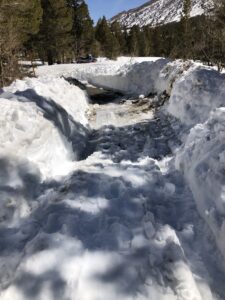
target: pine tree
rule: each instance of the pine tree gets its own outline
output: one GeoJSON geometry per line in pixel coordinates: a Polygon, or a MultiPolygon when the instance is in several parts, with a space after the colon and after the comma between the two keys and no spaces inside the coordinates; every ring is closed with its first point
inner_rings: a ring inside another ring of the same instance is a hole
{"type": "Polygon", "coordinates": [[[111,28],[111,31],[115,37],[116,38],[116,42],[118,46],[118,54],[123,55],[126,53],[126,42],[124,36],[123,31],[119,23],[120,22],[114,21],[111,25],[110,30],[111,28]]]}
{"type": "Polygon", "coordinates": [[[152,38],[153,40],[152,28],[150,28],[147,26],[146,26],[143,28],[141,42],[141,47],[144,49],[140,49],[140,54],[144,56],[152,56],[153,54],[153,43],[152,38]]]}
{"type": "Polygon", "coordinates": [[[138,56],[139,54],[139,46],[140,34],[140,30],[139,26],[135,25],[131,28],[131,29],[129,33],[128,40],[128,50],[130,55],[133,56],[138,56]]]}
{"type": "Polygon", "coordinates": [[[219,71],[222,70],[222,67],[225,67],[225,0],[218,0],[217,2],[215,18],[214,35],[213,34],[215,41],[216,39],[216,50],[217,50],[215,54],[216,54],[216,63],[219,71]]]}
{"type": "Polygon", "coordinates": [[[96,46],[94,38],[94,31],[93,22],[91,18],[90,17],[88,7],[86,3],[84,1],[80,0],[69,0],[69,5],[72,10],[73,17],[72,38],[72,45],[74,50],[75,56],[78,56],[91,52],[92,46],[93,48],[96,46]]]}
{"type": "Polygon", "coordinates": [[[56,62],[64,62],[67,58],[71,58],[71,40],[72,18],[72,14],[71,10],[68,5],[67,0],[41,0],[43,11],[43,17],[40,30],[39,35],[38,43],[39,53],[43,60],[47,60],[50,65],[56,62]]]}
{"type": "Polygon", "coordinates": [[[119,53],[119,48],[120,46],[118,41],[115,35],[112,33],[105,17],[104,16],[101,20],[100,18],[98,22],[97,22],[95,34],[96,40],[100,43],[101,47],[101,55],[103,55],[109,58],[116,58],[119,53]]]}
{"type": "Polygon", "coordinates": [[[0,0],[0,84],[1,86],[9,83],[21,74],[21,69],[18,63],[19,54],[25,42],[34,34],[38,32],[41,19],[42,11],[40,3],[40,0],[34,0],[31,4],[29,0],[22,0],[18,1],[14,0],[9,1],[7,0],[0,0]]]}
{"type": "Polygon", "coordinates": [[[192,40],[191,33],[190,20],[190,16],[192,5],[191,0],[184,0],[183,4],[182,17],[181,15],[182,32],[181,41],[183,57],[184,59],[191,57],[192,53],[192,40]]]}
{"type": "Polygon", "coordinates": [[[163,45],[163,40],[162,42],[160,27],[155,27],[153,30],[152,36],[152,40],[153,54],[155,56],[162,56],[162,50],[164,46],[163,45]]]}

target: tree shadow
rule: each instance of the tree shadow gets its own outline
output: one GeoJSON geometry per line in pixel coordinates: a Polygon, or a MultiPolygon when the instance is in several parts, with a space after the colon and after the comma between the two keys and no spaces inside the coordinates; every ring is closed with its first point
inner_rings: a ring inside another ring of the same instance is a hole
{"type": "Polygon", "coordinates": [[[179,145],[180,142],[169,122],[164,115],[164,120],[162,121],[158,118],[154,118],[151,120],[141,122],[131,125],[119,127],[109,125],[93,131],[88,142],[88,148],[93,150],[90,152],[100,151],[111,159],[116,163],[119,163],[124,160],[128,160],[135,162],[144,157],[150,157],[154,159],[160,160],[167,156],[172,154],[172,148],[179,145]]]}
{"type": "MultiPolygon", "coordinates": [[[[0,231],[1,241],[0,255],[5,259],[5,268],[18,269],[16,276],[12,276],[3,282],[1,287],[15,286],[25,299],[38,299],[46,286],[55,299],[67,299],[66,292],[68,281],[62,276],[60,264],[68,263],[81,254],[72,249],[69,253],[66,245],[68,241],[81,243],[83,251],[91,257],[95,257],[96,253],[101,253],[104,264],[104,255],[109,255],[109,266],[105,269],[101,270],[101,259],[99,267],[90,274],[92,280],[102,286],[107,285],[113,286],[120,297],[127,297],[132,300],[145,287],[145,281],[149,276],[156,284],[168,286],[166,276],[162,284],[159,274],[154,272],[149,263],[149,254],[152,250],[143,227],[143,218],[150,210],[154,216],[158,225],[170,224],[174,228],[179,224],[174,219],[174,201],[180,201],[174,195],[166,195],[164,188],[166,177],[152,161],[144,167],[117,164],[113,164],[108,168],[114,167],[118,175],[110,175],[105,166],[99,165],[95,166],[96,171],[90,173],[78,170],[72,173],[63,183],[54,181],[42,184],[41,190],[45,197],[41,199],[33,197],[40,202],[34,210],[15,227],[10,228],[2,226],[0,231]],[[50,259],[48,250],[59,255],[57,264],[42,271],[43,266],[42,260],[38,262],[38,258],[47,253],[43,261],[50,259]],[[136,169],[136,176],[141,179],[144,173],[149,171],[149,176],[145,175],[144,181],[138,183],[127,175],[131,168],[136,169]],[[19,256],[23,253],[24,258],[14,266],[7,263],[10,256],[19,256]],[[29,268],[29,262],[35,261],[36,256],[37,262],[33,267],[39,270],[38,275],[29,268]],[[133,241],[139,237],[145,241],[143,245],[133,246],[133,241]],[[50,197],[49,191],[54,190],[54,195],[50,197]],[[53,243],[59,236],[61,240],[53,243]],[[114,260],[114,253],[118,260],[114,260]],[[57,254],[59,250],[61,254],[57,254]]],[[[179,175],[174,173],[169,179],[176,182],[179,175]]],[[[25,179],[24,189],[30,190],[25,179]]],[[[183,204],[179,209],[184,214],[185,208],[183,204]]],[[[75,268],[72,276],[77,277],[75,268]]],[[[89,263],[95,265],[94,258],[89,263]]],[[[24,197],[30,193],[25,192],[24,197]]]]}

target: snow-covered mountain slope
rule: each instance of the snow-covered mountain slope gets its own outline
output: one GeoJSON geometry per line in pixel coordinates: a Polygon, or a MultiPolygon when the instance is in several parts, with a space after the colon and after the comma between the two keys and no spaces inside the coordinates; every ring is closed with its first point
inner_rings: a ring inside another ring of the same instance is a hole
{"type": "MultiPolygon", "coordinates": [[[[109,22],[118,21],[122,25],[128,28],[130,28],[135,25],[143,26],[148,25],[152,26],[175,22],[180,20],[183,6],[183,0],[153,0],[149,1],[141,6],[130,10],[129,11],[125,11],[113,17],[109,22]]],[[[192,0],[192,4],[191,17],[204,14],[208,9],[213,7],[212,0],[192,0]]]]}

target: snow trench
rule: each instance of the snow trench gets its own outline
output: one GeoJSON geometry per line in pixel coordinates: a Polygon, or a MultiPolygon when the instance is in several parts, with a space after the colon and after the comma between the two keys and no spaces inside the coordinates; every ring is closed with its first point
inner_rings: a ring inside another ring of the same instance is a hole
{"type": "MultiPolygon", "coordinates": [[[[139,96],[168,94],[169,100],[163,109],[166,114],[171,115],[177,119],[180,125],[174,124],[174,128],[183,145],[177,148],[175,154],[176,165],[177,169],[183,173],[189,186],[193,193],[200,214],[206,222],[213,233],[222,254],[225,259],[225,249],[224,232],[225,228],[224,205],[225,194],[224,190],[224,140],[225,128],[223,124],[225,120],[224,110],[225,104],[225,75],[221,74],[214,70],[190,61],[187,62],[179,61],[170,62],[164,59],[157,59],[123,66],[117,71],[112,74],[108,73],[101,74],[101,70],[95,74],[88,74],[86,80],[95,85],[133,95],[139,96]]],[[[155,97],[157,102],[158,96],[155,97]]]]}
{"type": "Polygon", "coordinates": [[[0,300],[148,300],[223,300],[225,293],[224,285],[225,275],[222,257],[225,253],[224,238],[224,139],[223,76],[213,71],[197,66],[191,62],[169,62],[163,59],[120,66],[110,63],[102,63],[92,66],[77,66],[75,70],[65,70],[55,76],[17,81],[0,93],[0,138],[1,142],[0,157],[0,300]],[[119,95],[116,102],[89,104],[86,92],[62,79],[62,75],[84,80],[90,83],[127,94],[119,95]]]}

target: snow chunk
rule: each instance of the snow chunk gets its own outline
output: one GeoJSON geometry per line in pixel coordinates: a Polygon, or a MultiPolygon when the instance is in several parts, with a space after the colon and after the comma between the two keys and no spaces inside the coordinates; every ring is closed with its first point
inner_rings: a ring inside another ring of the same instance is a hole
{"type": "Polygon", "coordinates": [[[193,66],[179,79],[175,82],[172,91],[168,108],[169,113],[170,113],[179,119],[188,126],[192,126],[198,123],[206,122],[212,109],[225,105],[225,75],[217,72],[211,69],[207,69],[203,67],[193,66]]]}

